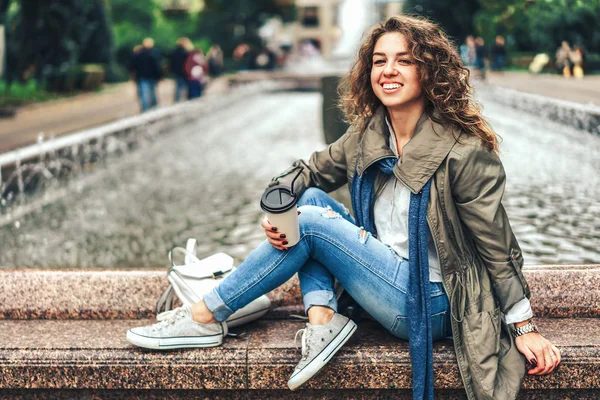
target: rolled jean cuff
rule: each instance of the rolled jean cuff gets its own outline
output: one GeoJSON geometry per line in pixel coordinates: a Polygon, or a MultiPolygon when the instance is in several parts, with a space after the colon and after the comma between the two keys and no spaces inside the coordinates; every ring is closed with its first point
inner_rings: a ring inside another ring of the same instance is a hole
{"type": "Polygon", "coordinates": [[[211,311],[215,319],[220,322],[226,321],[233,313],[234,311],[229,308],[222,299],[215,288],[214,288],[204,296],[203,299],[207,308],[211,311]]]}
{"type": "Polygon", "coordinates": [[[328,307],[337,312],[337,306],[338,308],[337,300],[333,291],[325,290],[319,290],[315,291],[311,291],[307,293],[303,296],[303,300],[305,308],[306,314],[311,306],[323,306],[328,307]]]}

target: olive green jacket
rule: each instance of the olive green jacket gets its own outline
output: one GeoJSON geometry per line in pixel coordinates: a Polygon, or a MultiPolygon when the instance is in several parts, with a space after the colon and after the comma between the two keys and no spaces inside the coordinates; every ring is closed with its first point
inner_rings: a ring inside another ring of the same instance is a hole
{"type": "MultiPolygon", "coordinates": [[[[395,176],[414,193],[418,193],[428,180],[432,179],[427,218],[439,257],[444,287],[450,299],[455,352],[468,399],[515,399],[525,372],[525,359],[518,350],[508,327],[500,317],[522,298],[531,296],[522,272],[523,258],[501,202],[505,181],[505,173],[499,157],[486,149],[479,138],[463,133],[456,140],[453,133],[424,114],[418,122],[413,136],[403,149],[402,156],[393,171],[395,176]]],[[[329,192],[351,182],[355,173],[361,174],[377,160],[394,155],[388,145],[389,133],[385,122],[386,108],[380,107],[372,117],[362,133],[352,127],[338,140],[323,150],[313,153],[308,164],[298,160],[282,174],[274,178],[272,183],[290,183],[300,165],[304,165],[301,177],[294,182],[295,192],[302,194],[307,187],[317,187],[329,192]]],[[[386,177],[380,174],[375,183],[376,193],[380,192],[386,177]]]]}

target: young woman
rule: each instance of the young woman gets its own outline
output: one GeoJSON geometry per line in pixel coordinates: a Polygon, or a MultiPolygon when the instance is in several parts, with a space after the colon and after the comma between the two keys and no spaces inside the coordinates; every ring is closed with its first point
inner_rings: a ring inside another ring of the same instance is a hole
{"type": "Polygon", "coordinates": [[[353,125],[344,136],[324,150],[313,154],[308,164],[298,161],[271,184],[290,184],[297,171],[303,179],[295,179],[295,193],[303,193],[299,202],[300,242],[288,248],[285,234],[263,219],[267,239],[214,291],[192,307],[182,308],[166,320],[155,325],[129,330],[127,337],[134,344],[149,348],[198,347],[220,344],[227,331],[224,321],[235,311],[298,274],[309,322],[302,332],[302,357],[288,384],[293,390],[314,375],[352,335],[357,325],[338,313],[333,285],[335,277],[351,296],[392,334],[409,341],[413,368],[413,391],[415,398],[433,398],[432,341],[452,335],[467,395],[471,399],[515,399],[528,361],[531,365],[530,374],[548,374],[560,363],[560,351],[536,331],[528,298],[530,292],[521,270],[524,260],[501,203],[506,175],[497,154],[498,140],[471,97],[468,74],[454,48],[437,26],[421,18],[393,17],[374,29],[359,51],[358,59],[345,79],[342,106],[353,125]],[[354,216],[325,193],[349,183],[354,216]]]}

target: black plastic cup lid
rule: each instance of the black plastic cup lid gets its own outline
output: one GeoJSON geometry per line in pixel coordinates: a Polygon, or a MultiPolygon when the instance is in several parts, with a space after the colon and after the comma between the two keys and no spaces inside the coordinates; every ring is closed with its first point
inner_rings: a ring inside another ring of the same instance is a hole
{"type": "Polygon", "coordinates": [[[290,187],[286,185],[276,185],[266,189],[261,198],[261,208],[268,213],[279,214],[284,213],[296,206],[297,198],[295,194],[293,194],[290,187]]]}

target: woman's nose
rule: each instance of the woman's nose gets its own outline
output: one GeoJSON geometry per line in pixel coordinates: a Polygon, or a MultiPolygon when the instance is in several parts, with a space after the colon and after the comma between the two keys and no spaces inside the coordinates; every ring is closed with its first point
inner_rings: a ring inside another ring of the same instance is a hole
{"type": "Polygon", "coordinates": [[[395,75],[397,72],[393,65],[393,63],[389,62],[387,63],[386,64],[384,70],[384,75],[389,76],[395,75]]]}

